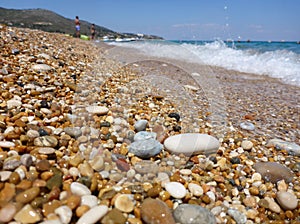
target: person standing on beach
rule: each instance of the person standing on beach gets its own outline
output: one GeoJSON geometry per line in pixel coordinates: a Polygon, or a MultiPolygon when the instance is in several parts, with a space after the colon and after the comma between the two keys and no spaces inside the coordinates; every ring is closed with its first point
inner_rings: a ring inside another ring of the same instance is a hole
{"type": "Polygon", "coordinates": [[[94,40],[95,39],[95,35],[96,31],[95,28],[95,24],[92,24],[90,29],[91,35],[91,40],[94,40]]]}
{"type": "Polygon", "coordinates": [[[80,23],[79,18],[80,17],[76,16],[75,21],[76,36],[77,37],[79,38],[80,36],[80,23]]]}

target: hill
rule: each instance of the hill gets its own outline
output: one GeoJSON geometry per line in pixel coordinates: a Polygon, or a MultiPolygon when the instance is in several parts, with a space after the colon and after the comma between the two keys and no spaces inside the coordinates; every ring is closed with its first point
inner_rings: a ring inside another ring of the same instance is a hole
{"type": "MultiPolygon", "coordinates": [[[[6,9],[0,7],[0,23],[5,24],[10,26],[27,28],[36,29],[42,30],[48,32],[53,32],[64,33],[74,35],[75,32],[74,21],[75,20],[66,18],[54,12],[48,10],[42,9],[27,9],[23,10],[13,9],[6,9]]],[[[125,38],[133,37],[137,37],[137,34],[125,33],[120,33],[116,32],[104,27],[95,24],[96,32],[97,37],[101,37],[108,36],[116,38],[117,37],[125,38]]],[[[90,31],[91,23],[86,21],[81,20],[81,34],[89,35],[90,31]]],[[[163,38],[151,35],[145,35],[144,38],[151,39],[161,39],[163,38]]]]}

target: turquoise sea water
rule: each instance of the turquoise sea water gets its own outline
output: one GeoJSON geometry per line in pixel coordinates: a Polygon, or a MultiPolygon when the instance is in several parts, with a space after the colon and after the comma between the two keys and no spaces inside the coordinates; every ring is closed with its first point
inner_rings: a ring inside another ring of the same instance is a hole
{"type": "Polygon", "coordinates": [[[212,66],[218,66],[229,70],[233,70],[261,75],[265,75],[279,79],[285,83],[300,86],[300,45],[296,42],[271,42],[263,41],[239,42],[215,40],[216,41],[189,41],[174,40],[170,41],[136,41],[124,43],[111,43],[116,45],[138,49],[138,50],[146,55],[151,55],[151,56],[177,59],[195,63],[199,63],[212,66]]]}

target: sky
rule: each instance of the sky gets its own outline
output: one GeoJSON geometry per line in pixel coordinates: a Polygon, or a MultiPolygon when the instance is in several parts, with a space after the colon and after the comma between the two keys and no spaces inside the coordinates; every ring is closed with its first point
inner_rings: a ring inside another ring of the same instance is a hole
{"type": "Polygon", "coordinates": [[[222,39],[245,40],[274,40],[300,41],[300,0],[0,0],[0,7],[16,9],[28,9],[39,8],[51,10],[67,18],[73,19],[78,15],[80,19],[99,25],[118,32],[125,32],[151,34],[160,36],[168,40],[212,40],[218,38],[222,39]]]}

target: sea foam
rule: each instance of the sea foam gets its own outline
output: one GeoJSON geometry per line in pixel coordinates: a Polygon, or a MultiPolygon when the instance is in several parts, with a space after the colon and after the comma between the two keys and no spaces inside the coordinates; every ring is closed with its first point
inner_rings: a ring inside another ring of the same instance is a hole
{"type": "Polygon", "coordinates": [[[266,75],[271,77],[278,78],[284,82],[290,84],[300,86],[300,55],[287,49],[279,49],[263,51],[258,48],[254,48],[238,49],[234,47],[230,47],[222,41],[218,40],[218,41],[204,43],[200,44],[180,43],[176,43],[168,41],[141,41],[125,43],[112,43],[115,45],[137,49],[146,55],[162,58],[170,58],[190,62],[222,67],[229,70],[234,70],[242,72],[258,74],[259,75],[266,75]]]}

